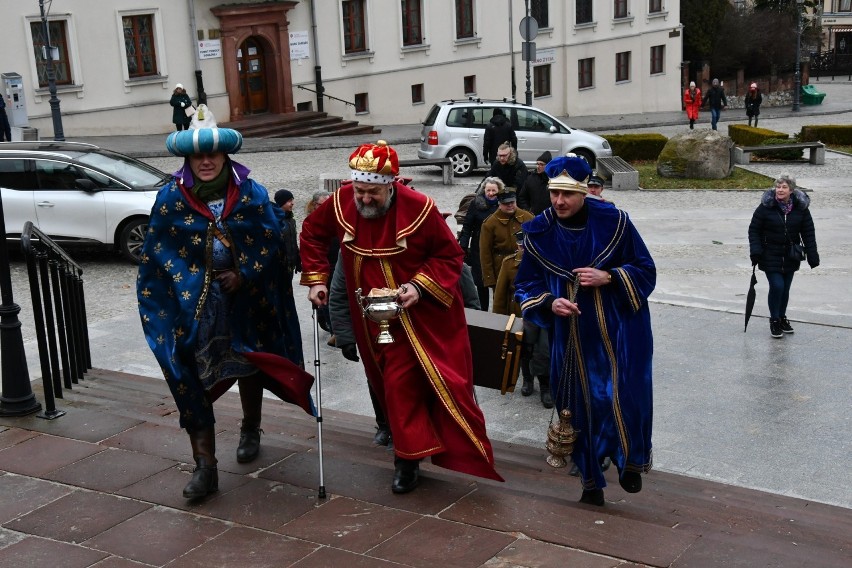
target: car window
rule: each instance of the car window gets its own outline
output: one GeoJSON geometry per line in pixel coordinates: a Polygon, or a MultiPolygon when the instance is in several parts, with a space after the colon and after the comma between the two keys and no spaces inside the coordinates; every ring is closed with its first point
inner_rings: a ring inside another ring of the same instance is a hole
{"type": "Polygon", "coordinates": [[[128,157],[104,151],[100,153],[90,152],[80,157],[78,161],[98,169],[109,175],[119,179],[132,187],[151,187],[160,185],[168,179],[163,173],[148,165],[128,157]]]}
{"type": "Polygon", "coordinates": [[[94,183],[98,188],[109,189],[127,189],[127,187],[118,181],[103,174],[87,168],[79,168],[78,170],[94,183]]]}
{"type": "Polygon", "coordinates": [[[426,126],[433,126],[437,119],[438,115],[440,111],[440,107],[434,104],[429,113],[423,123],[426,126]]]}
{"type": "Polygon", "coordinates": [[[488,124],[493,114],[493,107],[476,107],[468,109],[472,114],[471,128],[480,128],[484,129],[488,124]]]}
{"type": "Polygon", "coordinates": [[[27,166],[28,160],[20,159],[0,159],[0,186],[11,189],[28,191],[36,189],[38,186],[36,178],[31,168],[29,172],[27,166]]]}
{"type": "Polygon", "coordinates": [[[556,126],[555,122],[545,115],[530,109],[517,109],[517,126],[518,130],[548,132],[551,126],[556,126]]]}
{"type": "Polygon", "coordinates": [[[452,108],[448,114],[447,121],[447,126],[452,127],[467,127],[468,121],[470,114],[469,109],[463,108],[452,108]]]}
{"type": "Polygon", "coordinates": [[[74,165],[63,162],[48,160],[36,160],[35,163],[36,176],[38,180],[39,189],[44,190],[70,190],[77,189],[76,179],[82,177],[74,165]]]}

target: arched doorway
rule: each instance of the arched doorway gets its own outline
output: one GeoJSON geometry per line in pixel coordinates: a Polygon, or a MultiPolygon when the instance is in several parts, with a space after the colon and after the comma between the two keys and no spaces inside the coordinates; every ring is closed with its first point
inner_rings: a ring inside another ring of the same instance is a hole
{"type": "Polygon", "coordinates": [[[266,69],[266,57],[262,43],[253,37],[249,37],[236,49],[237,65],[239,76],[239,83],[242,109],[245,114],[254,114],[267,112],[269,108],[268,101],[266,69]]]}

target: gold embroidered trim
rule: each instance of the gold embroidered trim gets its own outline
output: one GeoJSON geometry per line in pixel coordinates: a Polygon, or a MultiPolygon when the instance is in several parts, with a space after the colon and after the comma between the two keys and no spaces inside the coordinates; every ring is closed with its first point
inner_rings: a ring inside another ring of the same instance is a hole
{"type": "Polygon", "coordinates": [[[437,300],[446,307],[450,307],[453,301],[453,297],[451,293],[439,285],[427,275],[421,272],[415,275],[412,281],[418,284],[425,289],[437,300]]]}
{"type": "Polygon", "coordinates": [[[528,299],[521,304],[521,309],[524,310],[537,306],[546,300],[548,296],[552,296],[551,292],[545,292],[535,297],[528,299]]]}

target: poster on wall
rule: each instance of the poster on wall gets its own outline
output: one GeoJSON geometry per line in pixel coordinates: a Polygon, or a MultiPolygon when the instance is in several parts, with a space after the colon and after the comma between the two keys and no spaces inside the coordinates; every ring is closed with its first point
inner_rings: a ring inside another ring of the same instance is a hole
{"type": "Polygon", "coordinates": [[[222,58],[221,47],[221,39],[213,39],[211,40],[198,41],[198,51],[200,59],[222,58]]]}
{"type": "Polygon", "coordinates": [[[308,31],[291,31],[289,34],[290,60],[308,59],[310,57],[309,48],[308,31]]]}

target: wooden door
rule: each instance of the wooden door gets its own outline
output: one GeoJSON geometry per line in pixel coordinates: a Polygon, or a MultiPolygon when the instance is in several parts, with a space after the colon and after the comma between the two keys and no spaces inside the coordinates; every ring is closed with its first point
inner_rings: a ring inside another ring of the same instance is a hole
{"type": "Polygon", "coordinates": [[[237,50],[237,63],[239,72],[240,92],[243,110],[245,114],[268,112],[268,106],[265,63],[265,55],[261,44],[253,38],[248,38],[237,50]]]}

